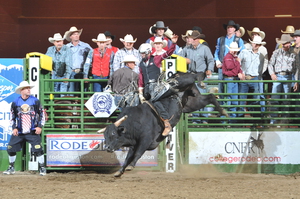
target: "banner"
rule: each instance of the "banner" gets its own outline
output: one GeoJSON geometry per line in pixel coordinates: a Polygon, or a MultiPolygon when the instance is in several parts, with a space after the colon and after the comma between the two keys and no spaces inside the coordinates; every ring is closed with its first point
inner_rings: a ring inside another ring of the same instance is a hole
{"type": "Polygon", "coordinates": [[[0,150],[6,150],[8,142],[9,142],[12,131],[10,124],[11,116],[10,108],[11,106],[11,102],[20,95],[14,93],[15,89],[23,79],[23,59],[0,59],[0,108],[1,106],[0,113],[0,150]]]}
{"type": "Polygon", "coordinates": [[[189,164],[300,164],[300,158],[299,154],[300,146],[297,142],[300,138],[300,131],[269,131],[265,132],[254,131],[250,132],[189,132],[189,164]]]}
{"type": "MultiPolygon", "coordinates": [[[[90,134],[49,134],[45,136],[47,136],[47,166],[118,166],[123,165],[127,154],[128,148],[124,148],[123,150],[119,150],[112,153],[108,153],[105,149],[104,139],[104,135],[90,134]]],[[[158,166],[158,150],[156,149],[151,151],[146,151],[143,155],[138,161],[136,166],[158,166]]]]}

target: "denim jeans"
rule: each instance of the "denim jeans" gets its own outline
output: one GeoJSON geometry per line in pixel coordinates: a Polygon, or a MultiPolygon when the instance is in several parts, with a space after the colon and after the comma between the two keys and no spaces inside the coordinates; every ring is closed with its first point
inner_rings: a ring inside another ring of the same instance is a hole
{"type": "MultiPolygon", "coordinates": [[[[80,82],[69,82],[69,88],[68,90],[69,92],[80,91],[80,82]]],[[[83,78],[83,74],[82,72],[76,73],[73,71],[72,70],[70,77],[70,79],[81,79],[83,78]]],[[[71,96],[73,96],[72,94],[71,96]]]]}
{"type": "MultiPolygon", "coordinates": [[[[70,82],[63,83],[65,82],[54,82],[54,92],[67,92],[68,87],[68,83],[70,82]]],[[[52,79],[61,79],[64,77],[59,77],[54,74],[53,73],[52,79]]],[[[61,94],[60,97],[62,97],[66,95],[67,94],[61,94]]]]}
{"type": "MultiPolygon", "coordinates": [[[[96,92],[103,92],[103,90],[107,84],[107,82],[94,82],[93,85],[93,91],[96,92]]],[[[102,77],[94,75],[93,74],[93,79],[108,79],[108,77],[102,77]]]]}
{"type": "MultiPolygon", "coordinates": [[[[238,82],[229,82],[224,84],[228,85],[227,86],[227,92],[225,92],[229,94],[232,93],[238,93],[238,82]]],[[[236,105],[238,105],[238,101],[227,101],[227,105],[233,105],[232,107],[228,108],[228,111],[235,112],[236,112],[237,108],[236,110],[236,105]]],[[[238,95],[226,95],[227,97],[227,99],[238,99],[238,95]]],[[[230,117],[236,117],[236,113],[229,113],[230,117]]],[[[232,80],[234,79],[228,78],[224,78],[224,80],[234,81],[232,80]]]]}
{"type": "MultiPolygon", "coordinates": [[[[249,89],[253,89],[255,91],[252,93],[259,93],[259,83],[257,82],[247,82],[249,83],[244,82],[240,82],[238,86],[239,86],[239,93],[248,93],[249,91],[249,89]]],[[[247,99],[247,95],[240,95],[239,98],[245,100],[247,99]]],[[[259,99],[260,97],[260,95],[253,95],[253,99],[259,99]]],[[[239,101],[240,105],[245,105],[246,103],[246,101],[239,101]]],[[[244,111],[244,107],[239,107],[238,110],[240,111],[244,111]]],[[[239,113],[238,116],[240,117],[244,116],[244,114],[239,113]]],[[[250,80],[258,80],[258,77],[255,77],[250,80]]],[[[249,105],[254,104],[254,102],[248,102],[249,105]]]]}
{"type": "MultiPolygon", "coordinates": [[[[289,93],[291,90],[292,83],[290,82],[284,83],[286,82],[273,82],[272,91],[272,93],[289,93]]],[[[278,95],[274,94],[276,95],[272,95],[271,99],[286,99],[280,103],[282,103],[282,105],[289,105],[290,103],[289,98],[290,100],[290,96],[288,95],[278,95]]],[[[277,78],[277,80],[292,80],[292,75],[282,75],[276,74],[277,78]]],[[[284,107],[280,108],[271,106],[270,111],[278,112],[279,110],[284,111],[288,111],[289,109],[289,107],[284,107]]],[[[271,101],[271,105],[279,105],[279,101],[278,101],[274,100],[276,101],[271,101]]],[[[271,117],[278,117],[278,113],[273,113],[272,112],[271,117]]],[[[271,123],[275,123],[276,121],[277,120],[271,119],[271,123]]],[[[282,116],[286,117],[290,116],[287,114],[282,114],[282,116]]]]}
{"type": "MultiPolygon", "coordinates": [[[[200,114],[196,113],[191,114],[194,116],[192,117],[208,117],[208,115],[209,114],[205,113],[200,114]]],[[[201,88],[196,84],[195,84],[198,89],[200,93],[207,93],[207,89],[201,88]]],[[[199,110],[200,111],[209,111],[207,107],[205,107],[199,110]]],[[[193,120],[193,122],[200,123],[201,121],[201,120],[193,120]]],[[[207,122],[206,120],[202,120],[202,121],[203,122],[207,122]]],[[[207,85],[205,82],[205,86],[207,87],[207,85]]]]}
{"type": "MultiPolygon", "coordinates": [[[[218,83],[218,87],[219,91],[217,92],[221,93],[224,93],[224,83],[218,83]]],[[[222,68],[218,68],[218,80],[223,80],[223,77],[222,68]]],[[[219,101],[219,104],[222,105],[224,104],[224,101],[219,101]]],[[[218,96],[221,98],[219,99],[224,99],[224,96],[222,95],[218,96]]]]}

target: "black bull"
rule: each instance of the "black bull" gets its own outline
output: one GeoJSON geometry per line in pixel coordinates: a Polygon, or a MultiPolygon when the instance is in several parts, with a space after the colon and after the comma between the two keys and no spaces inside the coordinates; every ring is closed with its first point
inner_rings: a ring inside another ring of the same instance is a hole
{"type": "MultiPolygon", "coordinates": [[[[164,129],[164,124],[153,108],[151,103],[144,103],[137,106],[124,108],[118,117],[118,121],[98,131],[100,133],[104,132],[105,142],[108,152],[112,152],[122,147],[130,147],[123,166],[114,175],[115,177],[119,177],[123,174],[125,170],[131,170],[147,149],[148,150],[154,150],[166,137],[161,135],[164,129]]],[[[213,104],[218,112],[222,115],[227,115],[226,111],[222,109],[213,94],[205,95],[201,95],[194,82],[197,78],[197,74],[181,73],[170,78],[170,82],[178,93],[164,98],[160,100],[171,116],[170,123],[173,128],[178,122],[182,113],[187,113],[195,111],[205,107],[207,104],[213,104]]]]}

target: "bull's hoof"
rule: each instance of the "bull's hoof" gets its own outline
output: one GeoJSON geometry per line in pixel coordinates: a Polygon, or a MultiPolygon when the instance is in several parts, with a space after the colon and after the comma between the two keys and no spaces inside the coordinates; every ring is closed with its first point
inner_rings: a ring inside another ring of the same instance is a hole
{"type": "Polygon", "coordinates": [[[131,171],[135,168],[134,167],[130,165],[126,167],[125,171],[131,171]]]}
{"type": "Polygon", "coordinates": [[[229,117],[229,116],[225,109],[223,109],[221,113],[223,115],[227,117],[229,117]]]}
{"type": "Polygon", "coordinates": [[[117,171],[114,175],[114,177],[121,177],[123,173],[124,172],[117,171]]]}

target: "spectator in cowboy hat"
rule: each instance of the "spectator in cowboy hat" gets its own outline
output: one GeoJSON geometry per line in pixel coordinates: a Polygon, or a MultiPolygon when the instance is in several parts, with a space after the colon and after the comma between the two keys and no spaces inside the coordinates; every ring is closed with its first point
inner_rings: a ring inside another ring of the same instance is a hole
{"type": "MultiPolygon", "coordinates": [[[[238,30],[237,24],[232,20],[229,20],[227,24],[223,24],[223,28],[227,31],[226,35],[218,38],[217,41],[216,49],[214,55],[215,62],[218,69],[218,78],[219,80],[223,80],[223,78],[222,65],[224,56],[229,52],[229,49],[225,47],[228,46],[233,42],[237,42],[239,48],[240,47],[242,51],[244,48],[244,41],[235,35],[235,31],[238,30]]],[[[224,83],[219,83],[219,93],[224,93],[223,84],[224,83]]],[[[223,101],[220,101],[220,104],[223,104],[223,101]]],[[[222,94],[221,96],[220,94],[220,98],[223,98],[222,94]]]]}
{"type": "Polygon", "coordinates": [[[111,44],[115,37],[115,35],[113,35],[109,32],[111,31],[105,31],[104,34],[105,35],[107,39],[109,39],[107,42],[108,48],[111,48],[115,54],[118,50],[120,49],[111,45],[113,44],[111,44]]]}
{"type": "MultiPolygon", "coordinates": [[[[244,36],[245,32],[245,31],[244,27],[243,27],[238,24],[237,25],[238,29],[236,30],[235,35],[240,38],[242,38],[244,36]]],[[[244,40],[244,44],[247,43],[244,39],[243,42],[244,40]]]]}
{"type": "Polygon", "coordinates": [[[156,55],[160,55],[166,52],[163,48],[165,48],[167,46],[167,42],[166,40],[162,40],[160,37],[156,37],[155,40],[150,42],[150,46],[151,44],[152,48],[155,48],[155,52],[153,53],[154,57],[156,55]]]}
{"type": "MultiPolygon", "coordinates": [[[[266,79],[270,79],[269,78],[265,76],[268,76],[267,70],[268,66],[268,54],[267,49],[264,45],[260,45],[260,46],[258,49],[258,50],[264,57],[264,65],[262,71],[261,79],[260,80],[266,79]]],[[[255,36],[260,36],[262,41],[265,37],[265,32],[260,30],[258,27],[254,27],[251,31],[249,30],[247,30],[249,36],[251,40],[253,40],[255,36]]],[[[259,86],[260,93],[264,93],[264,83],[260,81],[259,86]]],[[[245,44],[245,46],[246,49],[251,51],[252,49],[252,44],[250,43],[245,44]]],[[[265,106],[265,101],[261,99],[260,103],[261,106],[265,106]]],[[[265,99],[265,97],[266,96],[262,95],[259,97],[262,99],[265,99]]],[[[265,107],[262,107],[261,110],[263,112],[265,111],[265,107]]]]}
{"type": "MultiPolygon", "coordinates": [[[[82,79],[83,77],[83,68],[88,54],[92,49],[90,45],[84,42],[80,41],[80,36],[82,33],[82,29],[78,29],[74,26],[72,26],[69,30],[65,32],[64,37],[67,41],[70,41],[70,43],[66,44],[71,50],[72,52],[72,71],[70,77],[70,79],[82,79]]],[[[80,89],[80,83],[78,82],[70,82],[69,85],[69,90],[70,92],[79,91],[80,89]]]]}
{"type": "MultiPolygon", "coordinates": [[[[172,45],[172,41],[163,34],[167,31],[168,27],[165,27],[164,22],[162,21],[157,21],[154,25],[150,27],[150,31],[153,35],[153,36],[149,38],[146,42],[146,43],[150,43],[150,41],[155,41],[153,40],[157,37],[161,37],[163,39],[161,40],[166,40],[168,44],[168,45],[163,49],[167,51],[170,46],[172,45]]],[[[155,50],[153,47],[152,51],[155,52],[155,50]]]]}
{"type": "MultiPolygon", "coordinates": [[[[291,43],[293,40],[289,34],[282,34],[280,38],[276,38],[276,41],[278,44],[282,44],[282,48],[280,48],[274,51],[268,64],[268,70],[272,80],[298,80],[298,72],[299,68],[296,65],[296,54],[290,49],[291,43]]],[[[275,94],[270,98],[272,98],[271,105],[279,105],[279,101],[276,100],[282,97],[285,99],[282,103],[284,105],[289,105],[290,103],[289,98],[290,100],[290,95],[276,95],[276,93],[289,93],[292,86],[292,82],[273,82],[272,91],[275,94]],[[275,99],[276,101],[272,101],[275,99]]],[[[269,109],[275,113],[271,113],[271,117],[278,117],[278,107],[273,106],[269,109]]],[[[298,85],[296,82],[293,86],[294,91],[298,90],[298,85]]],[[[275,119],[271,119],[270,124],[274,124],[277,122],[275,119]]],[[[288,107],[283,107],[280,111],[288,111],[288,107]]],[[[288,117],[288,114],[281,114],[285,117],[288,117]]]]}
{"type": "MultiPolygon", "coordinates": [[[[100,33],[99,35],[98,33],[97,39],[92,39],[92,41],[96,43],[98,47],[90,51],[86,60],[84,67],[84,79],[88,79],[88,75],[91,68],[93,79],[108,79],[108,78],[110,74],[110,68],[112,67],[112,63],[114,58],[114,53],[112,49],[107,47],[107,42],[111,39],[107,39],[107,38],[104,33],[100,33]]],[[[96,92],[102,92],[104,87],[108,84],[105,82],[94,82],[93,85],[93,91],[96,92]]]]}
{"type": "Polygon", "coordinates": [[[194,30],[198,31],[201,35],[200,41],[199,39],[200,44],[203,44],[209,47],[208,43],[204,40],[205,38],[205,36],[202,31],[202,28],[197,26],[195,26],[192,28],[192,32],[194,30]]]}
{"type": "MultiPolygon", "coordinates": [[[[62,37],[60,33],[55,33],[53,37],[48,38],[49,42],[53,44],[53,46],[49,47],[47,50],[46,55],[52,57],[52,69],[53,67],[52,74],[52,79],[69,79],[72,71],[71,67],[72,65],[72,53],[70,48],[63,44],[63,42],[64,38],[62,37]]],[[[67,92],[68,86],[68,82],[66,81],[62,81],[64,82],[54,82],[54,91],[57,92],[67,92]]],[[[62,97],[66,94],[62,94],[60,96],[62,97]]]]}
{"type": "MultiPolygon", "coordinates": [[[[287,34],[292,34],[296,31],[295,30],[294,26],[288,25],[286,28],[286,30],[281,30],[282,33],[287,34]]],[[[275,50],[279,48],[282,48],[282,44],[280,44],[276,43],[276,45],[275,50]]],[[[292,46],[295,44],[292,42],[291,45],[292,46]]]]}
{"type": "Polygon", "coordinates": [[[134,55],[137,59],[138,60],[136,64],[136,66],[134,70],[137,73],[139,73],[139,69],[138,66],[142,58],[138,50],[133,47],[135,42],[137,41],[137,39],[133,39],[133,37],[131,34],[127,34],[124,38],[120,38],[120,40],[124,45],[124,47],[117,51],[114,57],[113,63],[113,67],[111,73],[111,75],[117,70],[124,67],[125,65],[123,62],[125,56],[128,55],[134,55]]]}

